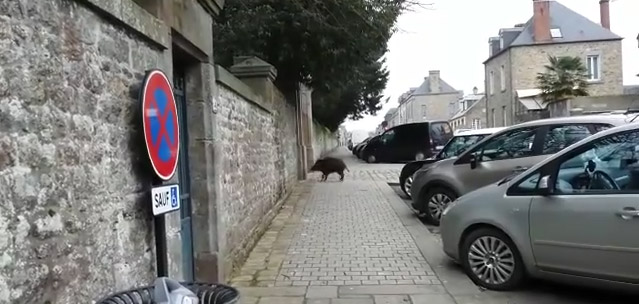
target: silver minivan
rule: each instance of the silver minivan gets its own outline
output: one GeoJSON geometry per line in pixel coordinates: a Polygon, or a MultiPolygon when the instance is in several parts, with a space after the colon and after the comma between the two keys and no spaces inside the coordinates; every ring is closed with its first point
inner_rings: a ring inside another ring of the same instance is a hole
{"type": "Polygon", "coordinates": [[[468,149],[456,158],[443,160],[430,166],[426,166],[415,173],[413,177],[412,194],[412,206],[424,215],[426,221],[434,225],[439,225],[439,220],[442,212],[449,203],[468,192],[495,182],[511,174],[523,171],[576,142],[598,132],[612,127],[626,124],[631,121],[634,116],[619,114],[608,114],[606,115],[591,115],[545,119],[528,122],[509,127],[486,138],[468,149]]]}
{"type": "Polygon", "coordinates": [[[440,230],[445,253],[462,264],[469,277],[477,284],[490,289],[505,290],[517,287],[526,276],[561,280],[568,283],[627,288],[639,292],[639,160],[639,124],[633,123],[604,131],[581,141],[539,163],[526,171],[464,195],[447,207],[443,213],[440,230]]]}

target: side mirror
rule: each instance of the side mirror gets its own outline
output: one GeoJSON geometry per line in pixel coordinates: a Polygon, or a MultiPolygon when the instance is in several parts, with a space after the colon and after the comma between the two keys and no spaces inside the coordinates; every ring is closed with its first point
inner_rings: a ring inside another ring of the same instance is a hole
{"type": "Polygon", "coordinates": [[[469,157],[469,162],[471,169],[475,169],[477,166],[478,160],[477,162],[477,157],[475,153],[471,153],[469,157]]]}
{"type": "Polygon", "coordinates": [[[542,177],[539,181],[537,189],[538,189],[538,193],[543,196],[547,196],[552,194],[552,188],[550,184],[550,177],[551,176],[547,175],[542,177]]]}

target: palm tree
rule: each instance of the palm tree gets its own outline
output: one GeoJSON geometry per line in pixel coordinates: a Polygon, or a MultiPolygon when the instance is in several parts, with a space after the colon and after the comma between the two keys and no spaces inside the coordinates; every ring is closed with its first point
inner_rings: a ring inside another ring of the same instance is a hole
{"type": "Polygon", "coordinates": [[[552,102],[564,100],[573,97],[589,95],[587,90],[588,84],[588,71],[579,57],[559,57],[549,56],[549,64],[545,66],[546,71],[543,73],[538,73],[537,79],[538,83],[538,88],[542,91],[541,96],[545,102],[552,102]]]}

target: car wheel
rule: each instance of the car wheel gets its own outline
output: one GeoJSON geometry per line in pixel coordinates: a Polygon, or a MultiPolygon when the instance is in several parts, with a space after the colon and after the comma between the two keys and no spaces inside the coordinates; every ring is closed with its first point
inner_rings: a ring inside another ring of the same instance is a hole
{"type": "Polygon", "coordinates": [[[402,185],[402,189],[404,193],[409,197],[407,198],[411,198],[411,192],[413,180],[413,176],[409,176],[403,181],[402,185]]]}
{"type": "Polygon", "coordinates": [[[441,216],[443,212],[447,205],[456,199],[457,195],[451,191],[445,188],[439,187],[429,190],[425,198],[426,205],[424,209],[424,217],[427,222],[435,226],[439,226],[441,216]]]}
{"type": "Polygon", "coordinates": [[[367,163],[375,163],[376,161],[376,157],[374,155],[370,154],[371,155],[366,156],[366,159],[367,163]]]}
{"type": "Polygon", "coordinates": [[[418,152],[415,156],[415,160],[418,161],[423,160],[425,158],[425,154],[421,152],[418,152]]]}
{"type": "Polygon", "coordinates": [[[482,287],[493,290],[510,290],[514,289],[522,284],[525,278],[525,272],[523,263],[520,254],[511,239],[501,231],[491,228],[481,228],[472,232],[462,241],[461,254],[460,258],[465,271],[472,281],[476,284],[482,287]]]}

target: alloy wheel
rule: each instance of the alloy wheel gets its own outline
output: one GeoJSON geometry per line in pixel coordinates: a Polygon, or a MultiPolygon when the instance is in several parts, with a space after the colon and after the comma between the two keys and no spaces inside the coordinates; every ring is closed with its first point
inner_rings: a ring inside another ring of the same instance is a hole
{"type": "Polygon", "coordinates": [[[510,247],[504,241],[492,236],[484,236],[476,239],[469,248],[467,257],[470,269],[478,279],[488,284],[495,285],[500,285],[506,283],[513,275],[515,268],[515,257],[510,247]]]}
{"type": "Polygon", "coordinates": [[[448,204],[452,201],[450,197],[443,193],[436,193],[429,198],[428,205],[428,210],[434,219],[439,220],[444,210],[448,204]]]}
{"type": "Polygon", "coordinates": [[[412,196],[411,191],[413,179],[412,176],[408,176],[404,182],[404,190],[406,194],[410,197],[412,196]]]}
{"type": "Polygon", "coordinates": [[[423,160],[425,157],[424,153],[419,152],[419,154],[418,152],[415,156],[415,160],[418,161],[423,160]]]}

